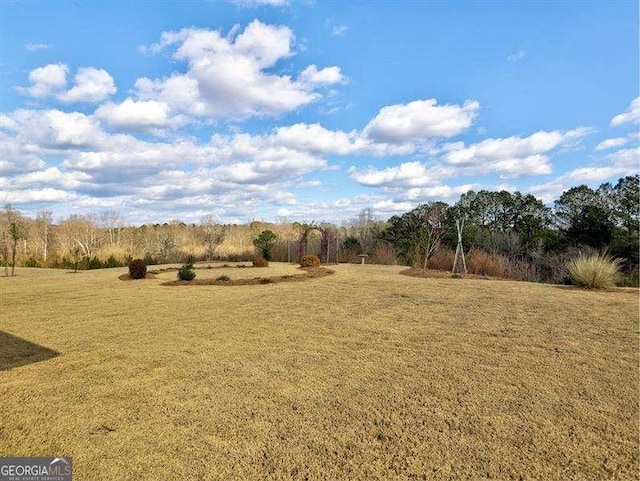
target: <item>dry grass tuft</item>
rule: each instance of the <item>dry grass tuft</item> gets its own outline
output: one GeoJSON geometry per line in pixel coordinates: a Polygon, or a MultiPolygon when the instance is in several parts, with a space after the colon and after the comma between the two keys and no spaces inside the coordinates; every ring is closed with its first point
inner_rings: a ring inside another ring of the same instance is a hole
{"type": "MultiPolygon", "coordinates": [[[[466,261],[468,273],[480,276],[486,276],[491,278],[514,279],[519,278],[517,271],[511,260],[505,255],[488,253],[484,251],[475,249],[471,249],[466,255],[466,261]]],[[[448,249],[439,249],[430,257],[428,265],[431,269],[447,271],[451,271],[455,256],[454,252],[448,249]]]]}
{"type": "MultiPolygon", "coordinates": [[[[639,424],[638,290],[593,291],[519,282],[464,279],[422,279],[398,275],[403,267],[339,264],[334,275],[309,282],[288,282],[234,289],[220,287],[171,289],[160,284],[174,277],[176,272],[157,273],[157,280],[126,283],[116,279],[126,268],[74,273],[42,269],[18,269],[16,278],[0,278],[0,330],[61,355],[0,372],[0,456],[73,455],[75,479],[92,481],[154,479],[223,480],[550,479],[637,479],[639,424]]],[[[292,266],[273,263],[259,272],[295,275],[292,266]]],[[[225,269],[202,270],[197,279],[225,274],[225,269]]],[[[229,275],[253,275],[250,269],[230,268],[229,275]]]]}
{"type": "Polygon", "coordinates": [[[253,268],[254,267],[259,267],[263,268],[269,266],[269,262],[261,256],[255,256],[252,261],[253,268]]]}
{"type": "Polygon", "coordinates": [[[512,278],[513,276],[510,260],[506,256],[499,254],[493,254],[485,252],[481,250],[471,249],[471,250],[466,257],[467,268],[469,273],[501,278],[512,278]]]}
{"type": "Polygon", "coordinates": [[[615,259],[605,253],[598,253],[586,256],[581,253],[578,257],[572,260],[567,263],[569,274],[576,285],[589,288],[601,289],[612,287],[620,280],[620,268],[623,262],[623,259],[615,259]]]}
{"type": "Polygon", "coordinates": [[[312,254],[305,254],[300,260],[300,266],[303,268],[317,268],[320,266],[321,262],[319,258],[316,255],[312,254]]]}
{"type": "MultiPolygon", "coordinates": [[[[371,260],[374,264],[389,265],[397,265],[397,259],[395,250],[392,244],[385,243],[375,247],[372,253],[371,260]]],[[[358,261],[357,257],[355,260],[358,261]]]]}
{"type": "Polygon", "coordinates": [[[435,251],[429,259],[428,266],[432,269],[442,271],[452,271],[455,255],[453,251],[449,249],[442,249],[442,248],[435,251]]]}

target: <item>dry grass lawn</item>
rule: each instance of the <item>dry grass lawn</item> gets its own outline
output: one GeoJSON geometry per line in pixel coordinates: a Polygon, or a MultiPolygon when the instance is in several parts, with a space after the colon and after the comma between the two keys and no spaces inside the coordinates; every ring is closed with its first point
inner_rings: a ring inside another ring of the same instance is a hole
{"type": "Polygon", "coordinates": [[[330,480],[417,479],[637,479],[639,468],[639,291],[596,292],[519,282],[401,276],[399,267],[340,265],[334,275],[306,282],[245,286],[161,286],[163,278],[120,282],[124,268],[71,274],[64,271],[19,269],[17,278],[0,278],[0,385],[0,455],[73,455],[76,480],[234,480],[295,479],[330,480]],[[33,362],[20,364],[17,354],[22,344],[33,362]]]}

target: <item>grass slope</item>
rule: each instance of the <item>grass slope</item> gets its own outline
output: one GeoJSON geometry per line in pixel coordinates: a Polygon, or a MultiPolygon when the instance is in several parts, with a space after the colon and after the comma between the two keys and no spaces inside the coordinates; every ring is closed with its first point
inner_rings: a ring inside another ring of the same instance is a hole
{"type": "Polygon", "coordinates": [[[215,286],[165,287],[161,279],[121,282],[117,278],[125,269],[78,272],[19,269],[16,279],[0,278],[0,331],[61,354],[50,359],[0,372],[0,455],[73,455],[76,480],[151,479],[213,480],[298,479],[635,479],[640,465],[638,454],[638,291],[592,292],[537,284],[459,279],[421,279],[398,275],[399,267],[342,265],[333,276],[302,282],[228,288],[215,286]]]}

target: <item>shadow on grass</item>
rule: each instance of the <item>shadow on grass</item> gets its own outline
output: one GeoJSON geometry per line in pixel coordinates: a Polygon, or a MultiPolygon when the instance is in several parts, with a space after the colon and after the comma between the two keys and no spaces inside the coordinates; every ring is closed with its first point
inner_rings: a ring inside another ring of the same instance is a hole
{"type": "Polygon", "coordinates": [[[0,371],[8,370],[14,368],[50,359],[59,355],[60,353],[2,331],[0,331],[0,371]]]}

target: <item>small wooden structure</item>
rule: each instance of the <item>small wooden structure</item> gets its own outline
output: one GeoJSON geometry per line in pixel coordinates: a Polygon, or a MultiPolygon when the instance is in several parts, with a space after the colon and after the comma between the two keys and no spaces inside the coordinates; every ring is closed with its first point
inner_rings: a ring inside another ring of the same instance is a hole
{"type": "Polygon", "coordinates": [[[361,265],[364,265],[365,263],[366,258],[370,257],[369,256],[368,254],[360,254],[357,256],[361,258],[361,265]]]}
{"type": "Polygon", "coordinates": [[[331,245],[335,243],[336,264],[339,260],[339,238],[338,231],[334,229],[328,224],[319,224],[312,223],[310,224],[302,224],[302,228],[298,242],[298,258],[301,259],[307,252],[307,247],[310,233],[314,231],[319,231],[321,235],[319,257],[323,262],[328,263],[330,262],[331,252],[331,245]]]}
{"type": "Polygon", "coordinates": [[[465,274],[467,274],[467,269],[462,240],[462,235],[464,224],[465,218],[461,219],[457,219],[456,224],[458,235],[458,242],[455,255],[452,272],[453,274],[457,274],[458,260],[461,259],[462,266],[465,274]]]}

